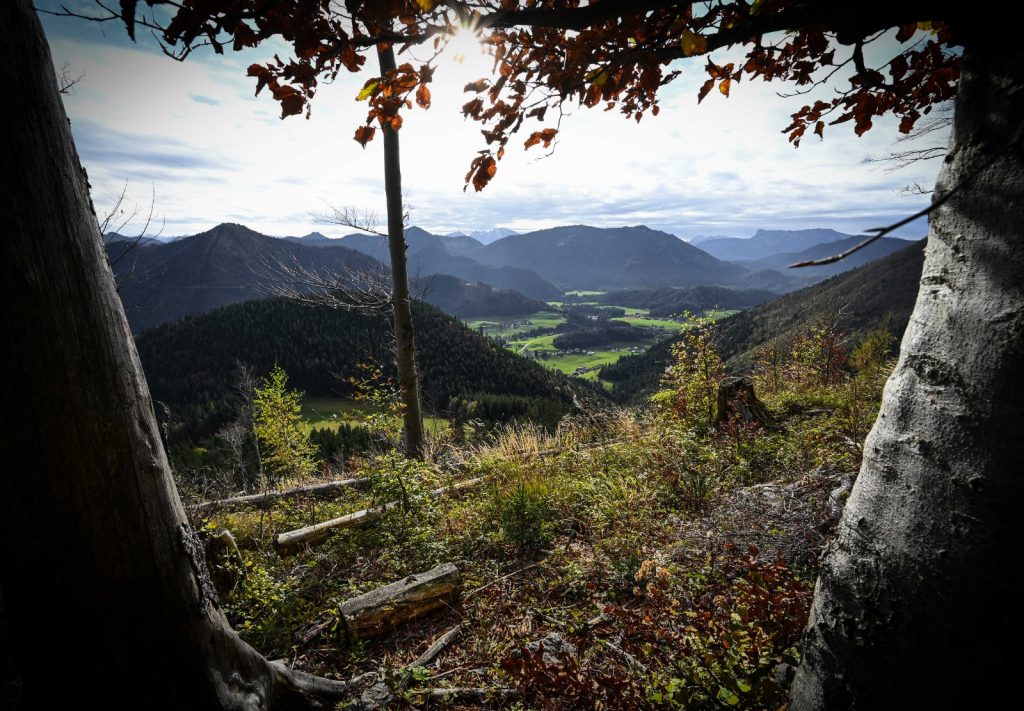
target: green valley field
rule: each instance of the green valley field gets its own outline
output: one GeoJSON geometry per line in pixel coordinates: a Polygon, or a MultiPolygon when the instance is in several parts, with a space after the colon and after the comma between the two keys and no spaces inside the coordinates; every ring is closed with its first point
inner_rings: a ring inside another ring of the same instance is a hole
{"type": "MultiPolygon", "coordinates": [[[[568,304],[556,301],[549,301],[550,310],[512,316],[481,317],[467,321],[468,327],[500,341],[509,349],[523,356],[532,357],[544,366],[566,374],[597,381],[600,367],[617,362],[622,356],[642,353],[659,341],[669,337],[684,327],[683,319],[652,318],[646,309],[587,301],[568,304]],[[647,338],[626,342],[611,342],[600,347],[560,350],[553,342],[557,335],[556,328],[567,322],[566,310],[576,307],[588,307],[597,311],[622,310],[626,315],[610,318],[609,322],[622,323],[637,327],[659,329],[661,333],[647,338]]],[[[716,320],[735,314],[738,310],[712,310],[705,314],[716,320]]],[[[597,291],[569,292],[569,296],[597,297],[606,293],[597,291]]]]}

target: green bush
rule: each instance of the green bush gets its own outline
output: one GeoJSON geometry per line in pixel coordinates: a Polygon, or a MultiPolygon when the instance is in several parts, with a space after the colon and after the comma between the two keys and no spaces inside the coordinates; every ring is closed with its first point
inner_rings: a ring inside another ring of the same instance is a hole
{"type": "Polygon", "coordinates": [[[554,522],[555,510],[551,500],[552,492],[548,483],[540,477],[522,474],[499,484],[493,491],[491,504],[494,518],[501,530],[505,541],[523,555],[532,555],[549,545],[553,537],[555,528],[554,522]]]}

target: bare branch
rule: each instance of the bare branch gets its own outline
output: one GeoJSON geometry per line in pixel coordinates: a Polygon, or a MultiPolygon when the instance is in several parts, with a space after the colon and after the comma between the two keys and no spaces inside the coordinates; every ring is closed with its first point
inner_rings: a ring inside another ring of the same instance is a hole
{"type": "Polygon", "coordinates": [[[84,72],[73,78],[71,77],[70,66],[70,62],[65,61],[58,77],[58,92],[62,95],[73,95],[75,86],[85,77],[84,72]]]}
{"type": "Polygon", "coordinates": [[[345,267],[338,269],[327,269],[304,266],[294,254],[290,263],[275,262],[263,264],[275,278],[260,283],[257,288],[266,295],[286,298],[303,304],[370,313],[381,313],[390,309],[392,304],[390,273],[385,267],[360,269],[345,267]]]}
{"type": "MultiPolygon", "coordinates": [[[[162,233],[166,223],[162,223],[159,231],[151,236],[147,234],[152,221],[155,205],[155,183],[151,187],[151,199],[146,219],[139,233],[111,263],[112,270],[129,252],[134,250],[143,239],[154,239],[162,233]]],[[[118,212],[125,198],[127,189],[126,185],[111,211],[104,219],[101,225],[101,234],[108,227],[111,217],[118,212]]],[[[130,223],[138,214],[138,210],[136,206],[129,216],[120,223],[118,230],[122,229],[130,223]]]]}
{"type": "Polygon", "coordinates": [[[907,167],[914,163],[943,157],[947,151],[947,143],[946,138],[953,122],[952,109],[952,101],[939,106],[933,116],[917,125],[911,133],[899,137],[895,143],[900,144],[936,134],[936,142],[924,147],[893,151],[889,155],[882,157],[866,156],[863,163],[879,163],[888,174],[907,167]]]}
{"type": "Polygon", "coordinates": [[[326,212],[311,212],[311,219],[320,224],[331,224],[350,228],[387,238],[387,232],[379,229],[380,221],[379,214],[375,211],[367,209],[360,209],[349,206],[338,207],[328,203],[326,212]]]}

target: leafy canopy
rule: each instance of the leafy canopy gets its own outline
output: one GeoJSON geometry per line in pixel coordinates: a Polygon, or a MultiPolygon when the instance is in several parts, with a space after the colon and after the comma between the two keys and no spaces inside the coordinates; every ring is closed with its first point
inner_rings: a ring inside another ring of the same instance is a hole
{"type": "Polygon", "coordinates": [[[360,72],[370,51],[392,44],[402,51],[422,44],[434,50],[428,61],[406,61],[384,75],[369,78],[355,99],[368,103],[367,115],[353,137],[364,146],[382,126],[401,129],[404,110],[431,106],[430,85],[446,46],[459,30],[475,32],[493,60],[492,75],[467,84],[464,116],[480,123],[485,145],[472,160],[465,181],[481,191],[494,176],[509,140],[527,125],[531,130],[523,145],[549,147],[558,133],[558,120],[545,126],[567,103],[618,110],[636,120],[659,111],[658,91],[681,74],[672,61],[704,55],[707,78],[698,92],[698,102],[715,89],[727,97],[741,79],[794,82],[800,94],[830,81],[844,68],[853,73],[848,86],[838,87],[832,98],[803,106],[784,130],[796,146],[809,128],[821,138],[826,126],[851,122],[858,136],[871,128],[875,117],[890,113],[900,118],[899,131],[908,133],[923,114],[955,95],[961,58],[954,49],[973,29],[971,9],[913,1],[837,3],[830,0],[774,0],[686,2],[667,0],[605,0],[584,4],[577,0],[221,0],[146,0],[147,6],[163,6],[168,22],[158,21],[152,9],[137,16],[139,0],[121,0],[120,12],[105,8],[100,20],[122,19],[132,38],[137,24],[156,30],[170,53],[182,58],[199,45],[210,45],[217,53],[256,46],[273,37],[290,43],[294,56],[248,67],[258,94],[266,88],[281,107],[283,117],[308,113],[320,81],[333,81],[341,71],[360,72]],[[895,28],[899,51],[879,66],[868,65],[863,48],[895,28]],[[718,65],[709,56],[715,49],[743,46],[744,61],[718,65]]]}

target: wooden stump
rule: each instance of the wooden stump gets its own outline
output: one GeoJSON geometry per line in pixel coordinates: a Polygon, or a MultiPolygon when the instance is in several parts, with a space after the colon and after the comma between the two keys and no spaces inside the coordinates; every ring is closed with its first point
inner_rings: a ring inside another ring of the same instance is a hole
{"type": "Polygon", "coordinates": [[[746,378],[733,377],[725,379],[720,383],[717,395],[717,413],[714,426],[719,429],[723,424],[733,421],[743,424],[757,423],[768,429],[776,429],[776,423],[764,405],[756,396],[752,382],[746,378]]]}
{"type": "Polygon", "coordinates": [[[409,576],[401,580],[345,601],[340,608],[344,631],[349,640],[380,636],[399,625],[427,614],[453,601],[458,594],[462,584],[460,572],[452,563],[445,563],[425,572],[409,576]]]}

